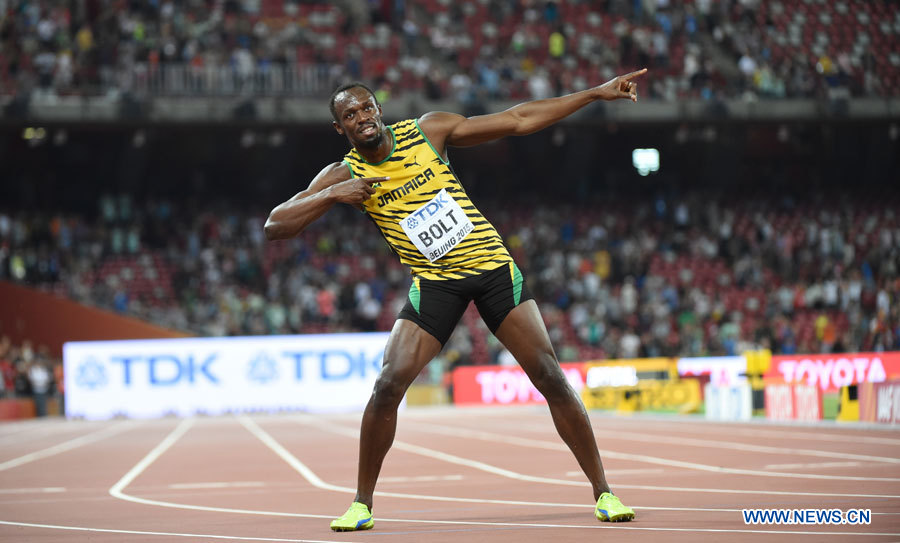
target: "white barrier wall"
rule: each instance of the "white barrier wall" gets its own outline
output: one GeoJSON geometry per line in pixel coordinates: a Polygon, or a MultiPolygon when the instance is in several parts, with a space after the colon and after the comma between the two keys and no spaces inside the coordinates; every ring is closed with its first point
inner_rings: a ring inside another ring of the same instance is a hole
{"type": "Polygon", "coordinates": [[[705,413],[706,419],[726,421],[750,420],[753,414],[752,409],[752,390],[750,385],[747,381],[733,385],[727,386],[718,386],[711,383],[706,384],[704,388],[705,413]]]}
{"type": "Polygon", "coordinates": [[[364,408],[380,370],[388,333],[344,334],[78,342],[67,342],[63,348],[67,416],[100,419],[122,416],[141,418],[169,415],[214,414],[239,411],[301,410],[315,412],[354,411],[364,408]]]}

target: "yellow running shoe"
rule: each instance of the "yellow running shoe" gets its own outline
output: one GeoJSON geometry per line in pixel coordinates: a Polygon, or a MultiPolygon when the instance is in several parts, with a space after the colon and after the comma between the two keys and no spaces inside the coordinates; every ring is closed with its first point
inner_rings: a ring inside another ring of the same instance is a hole
{"type": "Polygon", "coordinates": [[[633,520],[635,516],[634,511],[630,508],[623,505],[618,497],[608,492],[602,494],[598,500],[595,511],[595,515],[598,520],[603,521],[616,522],[633,520]]]}
{"type": "Polygon", "coordinates": [[[373,514],[365,504],[358,502],[353,502],[345,514],[331,522],[330,526],[333,531],[349,531],[366,530],[371,529],[374,525],[373,514]]]}

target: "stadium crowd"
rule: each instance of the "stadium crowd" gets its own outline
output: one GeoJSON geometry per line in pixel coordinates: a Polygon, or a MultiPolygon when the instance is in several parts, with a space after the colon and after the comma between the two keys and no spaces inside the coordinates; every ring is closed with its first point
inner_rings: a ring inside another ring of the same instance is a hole
{"type": "MultiPolygon", "coordinates": [[[[900,201],[871,203],[835,193],[815,204],[761,197],[730,201],[695,191],[678,200],[657,199],[609,207],[479,205],[501,232],[537,298],[561,361],[609,357],[724,355],[766,346],[776,353],[900,350],[900,201]]],[[[138,206],[128,197],[102,197],[97,218],[22,212],[0,213],[0,278],[41,287],[86,303],[142,318],[160,325],[203,335],[264,334],[388,330],[405,299],[409,276],[374,229],[348,207],[329,212],[298,239],[267,243],[262,228],[265,213],[223,205],[197,212],[163,200],[138,206]]],[[[502,363],[503,350],[470,308],[446,349],[451,359],[466,363],[502,363]]]]}
{"type": "Polygon", "coordinates": [[[55,396],[61,409],[64,388],[62,360],[53,359],[45,346],[40,346],[36,349],[28,340],[21,345],[14,345],[8,336],[2,335],[0,339],[0,399],[31,397],[34,401],[35,413],[38,417],[48,415],[48,400],[55,396]]]}
{"type": "Polygon", "coordinates": [[[383,101],[393,94],[419,92],[431,99],[452,98],[471,105],[489,99],[541,98],[587,88],[635,67],[649,67],[655,75],[644,96],[671,101],[687,97],[710,99],[725,98],[892,96],[900,95],[900,11],[896,2],[851,0],[764,1],[760,0],[605,0],[599,3],[580,0],[471,0],[339,1],[271,0],[104,2],[93,0],[53,3],[30,0],[0,0],[0,95],[36,93],[42,95],[125,93],[232,93],[325,94],[345,79],[376,80],[383,101]]]}

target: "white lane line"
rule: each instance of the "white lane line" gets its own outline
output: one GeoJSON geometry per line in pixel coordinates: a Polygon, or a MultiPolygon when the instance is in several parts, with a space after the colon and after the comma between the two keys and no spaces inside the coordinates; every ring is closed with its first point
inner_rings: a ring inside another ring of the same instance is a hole
{"type": "MultiPolygon", "coordinates": [[[[620,529],[645,531],[705,532],[728,533],[780,534],[811,535],[861,535],[900,536],[900,533],[826,532],[777,531],[773,530],[731,530],[696,528],[662,528],[613,525],[569,525],[438,520],[378,518],[379,522],[417,524],[431,524],[461,526],[491,526],[537,528],[596,529],[620,529]]],[[[125,494],[120,490],[126,487],[122,485],[114,497],[142,504],[171,508],[200,511],[300,518],[333,519],[334,515],[329,515],[236,509],[194,505],[145,499],[125,494]]],[[[240,421],[249,431],[259,438],[266,437],[262,441],[293,467],[303,466],[298,472],[313,485],[322,488],[355,493],[355,489],[348,489],[325,483],[249,418],[241,416],[240,421]]],[[[461,501],[479,503],[498,503],[518,505],[590,508],[583,504],[542,504],[538,502],[520,502],[493,500],[467,499],[385,493],[376,493],[376,495],[385,496],[409,497],[442,501],[461,501]]],[[[137,470],[136,477],[149,463],[141,469],[136,470],[147,458],[154,456],[153,461],[174,443],[184,432],[179,425],[171,434],[129,472],[124,479],[137,470]]],[[[725,511],[712,509],[643,507],[643,509],[677,510],[690,511],[725,511]]]]}
{"type": "Polygon", "coordinates": [[[93,442],[98,441],[130,429],[136,426],[136,422],[125,422],[90,433],[58,444],[50,447],[27,454],[4,462],[0,463],[0,471],[6,470],[41,459],[74,449],[93,442]]]}
{"type": "MultiPolygon", "coordinates": [[[[725,424],[689,416],[651,417],[646,415],[626,417],[592,414],[591,419],[594,424],[594,430],[598,431],[597,425],[602,423],[614,427],[618,424],[627,424],[629,428],[634,426],[635,420],[639,420],[643,424],[665,425],[666,430],[675,430],[670,423],[677,423],[679,432],[721,435],[723,428],[729,434],[752,437],[773,437],[778,439],[819,441],[843,443],[900,445],[900,439],[859,434],[860,429],[850,428],[825,427],[832,430],[848,430],[846,434],[809,432],[810,429],[816,430],[821,429],[798,426],[785,426],[779,431],[777,426],[768,426],[772,429],[759,428],[766,423],[759,421],[736,421],[725,424]]],[[[504,408],[504,412],[523,420],[512,422],[507,414],[502,420],[490,417],[490,411],[478,412],[478,420],[482,423],[488,420],[506,429],[513,428],[542,433],[553,430],[552,426],[533,422],[532,419],[544,419],[543,412],[539,417],[534,410],[523,410],[512,406],[504,408]]],[[[409,411],[405,416],[424,423],[439,413],[409,411]]],[[[886,427],[878,430],[890,432],[892,427],[886,427]]],[[[456,420],[460,420],[462,414],[457,413],[456,420]]],[[[467,411],[476,411],[478,408],[468,408],[467,411]]]]}
{"type": "Polygon", "coordinates": [[[0,524],[4,525],[61,530],[138,535],[146,535],[176,537],[252,541],[288,542],[293,543],[343,543],[330,540],[287,539],[279,538],[246,537],[206,534],[182,533],[127,530],[98,528],[75,526],[68,526],[44,524],[4,521],[0,520],[0,524]]]}
{"type": "Polygon", "coordinates": [[[255,423],[250,417],[244,416],[238,416],[238,421],[250,432],[305,478],[312,485],[322,489],[355,494],[355,489],[333,485],[322,480],[309,468],[293,455],[270,435],[255,423]]]}
{"type": "Polygon", "coordinates": [[[242,482],[212,482],[190,483],[179,483],[167,485],[169,489],[211,489],[234,488],[240,488],[261,487],[266,486],[266,483],[257,481],[246,481],[242,482]]]}
{"type": "MultiPolygon", "coordinates": [[[[623,453],[615,451],[600,449],[601,457],[636,461],[648,463],[717,473],[766,477],[829,480],[898,482],[900,478],[888,477],[870,477],[848,476],[801,473],[786,473],[717,466],[630,453],[623,453]]],[[[423,425],[419,424],[415,426],[421,431],[459,437],[465,437],[483,440],[543,449],[568,451],[567,447],[562,443],[516,437],[444,425],[438,426],[423,425]]],[[[322,425],[323,423],[313,420],[314,424],[322,425]]],[[[322,427],[327,430],[327,426],[322,427]]]]}
{"type": "Polygon", "coordinates": [[[179,439],[194,423],[194,418],[188,418],[182,420],[165,438],[116,483],[108,491],[111,496],[121,499],[133,501],[130,496],[121,492],[125,488],[155,461],[179,439]]]}
{"type": "MultiPolygon", "coordinates": [[[[604,470],[607,476],[639,475],[648,474],[657,474],[665,472],[660,468],[637,468],[633,469],[618,469],[620,470],[610,469],[604,470]]],[[[565,475],[568,477],[584,476],[583,471],[567,471],[565,475]]]]}
{"type": "MultiPolygon", "coordinates": [[[[590,483],[524,475],[480,462],[458,457],[437,451],[432,452],[428,449],[395,440],[394,445],[413,453],[515,479],[532,482],[589,487],[590,483]]],[[[719,489],[649,485],[636,485],[616,484],[616,488],[643,490],[732,494],[745,494],[758,495],[760,490],[732,489],[719,489]]],[[[850,494],[826,492],[802,492],[767,490],[765,494],[791,496],[816,496],[870,498],[900,498],[900,495],[868,494],[850,494]]],[[[298,422],[315,425],[327,431],[358,440],[358,431],[321,421],[317,418],[301,416],[293,418],[298,422]]],[[[528,446],[569,452],[565,445],[559,443],[525,439],[524,443],[528,446]]],[[[422,499],[435,499],[420,495],[376,492],[376,495],[422,499]]],[[[520,505],[530,502],[498,500],[473,500],[477,503],[492,503],[520,505]]],[[[472,502],[473,498],[442,498],[440,500],[472,502]]],[[[355,489],[344,487],[331,487],[346,492],[355,493],[355,489]]],[[[497,437],[493,434],[471,431],[493,439],[497,437]]],[[[664,510],[699,510],[687,508],[658,508],[664,510]]],[[[256,425],[257,429],[273,442],[272,438],[256,425]]],[[[291,454],[278,444],[283,452],[292,458],[291,454]]],[[[252,420],[246,419],[249,423],[255,425],[252,420]]],[[[653,507],[642,507],[646,509],[653,507]]]]}
{"type": "MultiPolygon", "coordinates": [[[[727,529],[647,527],[615,525],[565,525],[467,521],[445,521],[377,518],[377,522],[393,522],[419,524],[440,524],[462,526],[511,527],[537,528],[600,529],[665,532],[745,533],[749,534],[776,535],[854,536],[900,536],[900,532],[896,533],[854,532],[827,532],[775,530],[727,529]]],[[[259,538],[232,536],[159,532],[106,529],[4,521],[0,520],[0,524],[27,527],[93,532],[186,537],[199,537],[213,539],[302,543],[352,543],[330,540],[285,539],[279,538],[259,538]]],[[[221,511],[242,513],[248,511],[222,509],[221,511]]],[[[293,516],[304,517],[309,515],[298,515],[293,516]]]]}
{"type": "Polygon", "coordinates": [[[822,468],[843,467],[856,467],[864,465],[860,462],[822,462],[818,463],[797,463],[775,464],[768,464],[764,466],[764,469],[801,469],[822,468]]]}
{"type": "MultiPolygon", "coordinates": [[[[355,494],[357,489],[330,484],[324,481],[279,443],[273,437],[260,427],[250,417],[242,416],[237,419],[255,436],[292,467],[312,485],[321,489],[350,494],[355,494]]],[[[588,508],[583,504],[566,504],[556,503],[474,498],[452,497],[405,493],[376,491],[374,495],[382,497],[406,498],[411,499],[465,503],[484,503],[502,505],[517,505],[551,507],[567,507],[588,508]]],[[[706,511],[719,511],[719,509],[669,508],[644,507],[643,509],[706,511]]],[[[514,477],[522,475],[509,471],[479,463],[481,467],[491,468],[502,473],[508,473],[514,477]]],[[[590,486],[586,483],[578,483],[571,481],[562,481],[571,486],[590,486]]],[[[359,437],[348,429],[346,433],[337,432],[343,435],[354,434],[349,437],[359,437]]],[[[462,465],[474,466],[466,464],[467,460],[459,459],[462,465]]],[[[397,446],[396,439],[393,446],[397,446]]]]}
{"type": "Polygon", "coordinates": [[[62,487],[37,487],[33,488],[10,488],[0,489],[0,494],[31,494],[54,493],[61,493],[66,491],[66,488],[62,487]]]}
{"type": "Polygon", "coordinates": [[[378,482],[381,483],[395,483],[418,482],[456,481],[463,480],[463,475],[444,475],[442,476],[413,476],[403,477],[399,476],[395,477],[379,477],[378,482]]]}
{"type": "Polygon", "coordinates": [[[846,443],[850,442],[860,444],[864,443],[869,444],[900,445],[900,439],[878,437],[872,436],[862,436],[851,433],[846,435],[836,434],[814,434],[803,432],[779,432],[768,430],[745,429],[747,430],[738,429],[739,435],[744,435],[752,437],[773,437],[785,439],[820,441],[846,443]]]}
{"type": "MultiPolygon", "coordinates": [[[[767,425],[766,421],[755,420],[739,422],[735,421],[726,425],[718,422],[673,416],[664,420],[647,418],[643,420],[649,423],[661,423],[671,430],[671,423],[676,423],[683,426],[694,425],[694,428],[681,430],[718,434],[724,428],[730,433],[736,433],[740,435],[800,440],[825,441],[900,445],[900,439],[887,437],[879,437],[868,435],[862,435],[858,432],[873,429],[869,428],[863,429],[850,427],[838,428],[831,426],[812,426],[789,424],[780,426],[772,421],[770,429],[756,428],[746,428],[748,426],[756,426],[767,425]],[[823,428],[839,431],[843,429],[847,430],[845,434],[833,433],[819,433],[814,431],[823,428]],[[745,428],[732,428],[732,425],[744,426],[745,428]]],[[[886,426],[876,431],[891,432],[892,427],[886,426]]]]}
{"type": "MultiPolygon", "coordinates": [[[[810,449],[775,447],[730,441],[712,440],[690,437],[664,436],[651,432],[645,434],[623,430],[608,430],[594,426],[593,430],[596,436],[606,436],[611,438],[629,440],[656,444],[663,443],[711,448],[718,448],[734,450],[776,454],[802,455],[831,458],[900,464],[900,457],[886,457],[810,449]]],[[[513,427],[531,432],[547,433],[547,426],[533,423],[515,423],[511,425],[508,421],[498,423],[505,429],[513,427]]],[[[737,433],[744,435],[763,436],[783,438],[792,438],[794,434],[787,435],[783,432],[756,430],[733,431],[729,428],[728,434],[737,433]]],[[[837,441],[845,444],[849,442],[858,443],[856,436],[849,435],[845,436],[832,435],[833,438],[825,441],[837,441]]],[[[885,444],[900,444],[900,440],[892,440],[884,438],[870,438],[874,442],[885,444]]],[[[704,434],[713,428],[697,428],[696,432],[704,434]]],[[[714,433],[720,435],[717,428],[714,433]]]]}
{"type": "Polygon", "coordinates": [[[46,427],[33,425],[19,428],[10,428],[0,432],[0,441],[8,440],[18,442],[31,439],[45,435],[56,429],[56,427],[46,427]]]}
{"type": "Polygon", "coordinates": [[[876,456],[807,449],[787,448],[723,441],[702,439],[640,434],[634,432],[595,430],[595,434],[612,438],[657,444],[668,444],[692,446],[707,448],[717,448],[742,451],[775,454],[808,456],[877,462],[900,464],[900,458],[876,456]]]}

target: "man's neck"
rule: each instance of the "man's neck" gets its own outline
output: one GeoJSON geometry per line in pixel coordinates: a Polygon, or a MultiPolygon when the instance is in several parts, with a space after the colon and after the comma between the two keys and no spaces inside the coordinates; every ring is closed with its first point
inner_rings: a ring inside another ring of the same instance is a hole
{"type": "Polygon", "coordinates": [[[378,147],[372,149],[368,149],[356,147],[357,152],[369,163],[379,163],[389,156],[394,146],[393,133],[386,125],[384,131],[384,135],[378,147]]]}

